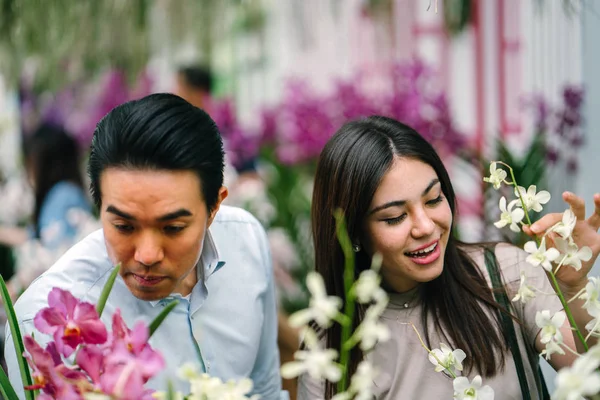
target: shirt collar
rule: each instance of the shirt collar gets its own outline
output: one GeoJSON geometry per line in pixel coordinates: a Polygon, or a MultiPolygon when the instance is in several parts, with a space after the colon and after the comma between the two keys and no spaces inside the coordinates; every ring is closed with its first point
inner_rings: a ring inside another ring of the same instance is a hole
{"type": "MultiPolygon", "coordinates": [[[[198,280],[197,285],[199,284],[204,285],[205,281],[209,279],[211,276],[225,265],[225,261],[220,260],[218,248],[209,229],[205,235],[203,248],[197,265],[196,266],[196,271],[198,280]]],[[[178,293],[173,293],[162,300],[148,301],[154,307],[165,300],[176,299],[183,299],[182,295],[178,293]]]]}

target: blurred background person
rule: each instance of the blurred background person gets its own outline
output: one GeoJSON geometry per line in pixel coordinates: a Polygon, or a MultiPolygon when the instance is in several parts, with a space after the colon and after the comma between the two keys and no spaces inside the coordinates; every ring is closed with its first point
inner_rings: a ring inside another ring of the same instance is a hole
{"type": "MultiPolygon", "coordinates": [[[[92,210],[84,189],[81,171],[79,149],[75,140],[62,128],[49,124],[42,124],[30,137],[25,138],[23,148],[25,169],[34,193],[34,208],[28,227],[0,226],[0,242],[15,248],[23,245],[30,241],[35,241],[50,251],[57,250],[74,240],[78,232],[78,223],[86,216],[92,217],[92,210]]],[[[43,271],[28,271],[18,270],[16,274],[9,282],[9,288],[14,296],[43,271]]]]}

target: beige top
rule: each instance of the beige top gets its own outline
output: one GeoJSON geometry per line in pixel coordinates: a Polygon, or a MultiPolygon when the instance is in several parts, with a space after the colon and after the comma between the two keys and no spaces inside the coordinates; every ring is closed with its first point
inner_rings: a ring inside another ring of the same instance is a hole
{"type": "MultiPolygon", "coordinates": [[[[378,344],[368,356],[379,372],[374,382],[374,393],[377,399],[387,400],[398,399],[453,399],[453,379],[441,372],[434,372],[434,365],[430,363],[426,350],[422,348],[417,336],[412,327],[405,322],[412,322],[422,335],[421,310],[420,304],[414,304],[416,290],[400,294],[391,294],[389,304],[381,319],[391,330],[391,340],[378,344]]],[[[514,297],[519,287],[521,270],[525,272],[527,280],[530,285],[541,290],[535,299],[530,300],[524,305],[520,302],[513,302],[514,311],[519,320],[523,322],[523,326],[514,323],[528,380],[532,399],[539,398],[533,371],[537,371],[539,359],[534,353],[531,363],[523,340],[525,335],[529,348],[533,349],[535,338],[539,330],[535,323],[536,310],[549,309],[552,313],[562,308],[542,267],[533,267],[525,261],[526,253],[513,245],[499,244],[496,249],[496,253],[510,300],[514,297]]],[[[505,357],[505,368],[492,378],[484,378],[484,385],[490,385],[495,393],[495,400],[521,399],[520,387],[513,358],[509,351],[505,357]]],[[[324,384],[315,381],[306,375],[299,378],[298,400],[310,400],[323,399],[324,384]]],[[[491,287],[491,283],[485,266],[482,249],[476,248],[470,255],[483,272],[491,287]]],[[[431,346],[439,348],[439,343],[443,341],[433,327],[432,320],[430,323],[431,346]]],[[[472,379],[478,373],[472,373],[468,379],[472,379]]]]}

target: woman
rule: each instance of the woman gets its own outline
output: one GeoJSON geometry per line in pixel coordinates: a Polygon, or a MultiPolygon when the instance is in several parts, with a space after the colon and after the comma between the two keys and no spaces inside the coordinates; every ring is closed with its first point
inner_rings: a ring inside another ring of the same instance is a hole
{"type": "MultiPolygon", "coordinates": [[[[91,217],[91,208],[84,190],[80,170],[79,150],[76,141],[62,129],[52,125],[42,125],[25,141],[24,150],[26,171],[34,192],[34,208],[30,225],[26,228],[0,226],[0,242],[9,246],[16,247],[32,240],[37,240],[45,248],[52,251],[68,245],[77,236],[78,224],[85,216],[91,217]]],[[[20,286],[28,283],[43,271],[20,271],[20,286]]],[[[16,290],[16,283],[14,278],[11,286],[16,290]]]]}
{"type": "MultiPolygon", "coordinates": [[[[513,303],[510,311],[519,322],[514,323],[518,345],[513,356],[508,344],[510,334],[502,325],[503,308],[495,300],[484,259],[484,245],[461,243],[452,236],[456,212],[455,195],[447,172],[433,147],[411,128],[391,119],[377,116],[345,124],[322,150],[316,173],[312,207],[312,216],[316,269],[324,278],[328,294],[344,298],[343,281],[343,255],[336,238],[333,211],[338,208],[344,211],[348,230],[356,256],[357,274],[369,267],[374,252],[382,254],[381,283],[391,299],[381,319],[391,331],[391,340],[378,344],[368,356],[379,372],[374,381],[377,399],[432,399],[453,398],[452,378],[435,371],[411,324],[415,326],[430,348],[439,348],[441,342],[466,353],[463,375],[480,375],[495,391],[497,399],[526,398],[525,391],[532,398],[539,398],[542,391],[537,377],[539,354],[544,348],[535,321],[535,311],[548,308],[552,314],[562,308],[542,268],[532,266],[525,262],[526,253],[511,244],[495,245],[495,254],[510,300],[517,292],[521,272],[525,273],[531,285],[540,289],[543,294],[525,304],[513,303]],[[522,360],[521,388],[515,358],[522,360]]],[[[600,222],[600,196],[595,195],[596,215],[577,224],[578,244],[591,246],[594,256],[579,272],[561,276],[563,289],[573,295],[585,286],[586,276],[600,250],[600,238],[597,232],[600,222]]],[[[298,399],[330,399],[335,392],[335,384],[316,382],[304,374],[299,381],[298,399]]],[[[319,331],[327,348],[340,349],[340,327],[335,323],[331,328],[319,331]]],[[[581,220],[585,213],[582,199],[570,194],[564,197],[581,220]]],[[[549,361],[557,369],[570,364],[574,357],[568,353],[564,355],[553,354],[549,361]]],[[[574,301],[573,306],[578,325],[582,327],[592,318],[574,301]]],[[[550,214],[538,221],[541,231],[560,219],[560,215],[550,214]]],[[[353,373],[363,356],[356,348],[350,357],[349,372],[353,373]]],[[[561,329],[567,345],[576,348],[573,337],[566,322],[561,329]]],[[[356,326],[365,311],[358,308],[356,326]]]]}

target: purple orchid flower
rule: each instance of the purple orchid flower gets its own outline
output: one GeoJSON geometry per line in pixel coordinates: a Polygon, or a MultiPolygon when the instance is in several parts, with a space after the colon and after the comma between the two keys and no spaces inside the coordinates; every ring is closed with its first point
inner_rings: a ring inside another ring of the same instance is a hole
{"type": "Polygon", "coordinates": [[[55,287],[48,295],[48,307],[41,310],[34,319],[34,325],[40,332],[53,335],[56,347],[61,354],[68,358],[74,352],[78,345],[83,343],[92,344],[102,344],[106,342],[107,338],[107,332],[106,328],[100,319],[95,308],[92,304],[85,302],[81,302],[70,293],[55,287]]]}

